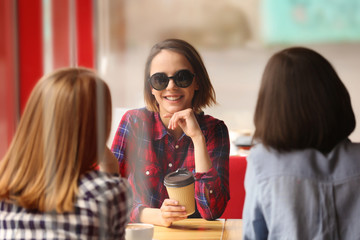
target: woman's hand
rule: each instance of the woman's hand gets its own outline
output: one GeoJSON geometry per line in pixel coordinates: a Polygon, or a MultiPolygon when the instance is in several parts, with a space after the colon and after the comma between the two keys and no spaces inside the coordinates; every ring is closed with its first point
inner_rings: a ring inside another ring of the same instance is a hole
{"type": "Polygon", "coordinates": [[[160,208],[160,224],[163,226],[167,227],[171,226],[172,222],[182,220],[187,218],[186,211],[185,207],[180,205],[179,204],[176,200],[169,199],[165,199],[161,207],[160,208]]]}
{"type": "Polygon", "coordinates": [[[173,114],[165,114],[164,117],[166,118],[170,118],[169,122],[168,127],[171,130],[175,130],[178,126],[182,129],[185,134],[191,138],[196,138],[194,137],[202,136],[202,133],[193,111],[191,108],[189,108],[184,110],[177,112],[173,114]]]}
{"type": "Polygon", "coordinates": [[[195,172],[206,172],[212,167],[212,163],[209,156],[206,144],[205,138],[201,130],[194,113],[192,109],[189,108],[184,110],[177,112],[173,114],[165,114],[163,117],[170,118],[168,126],[169,130],[175,130],[178,126],[182,129],[184,133],[192,139],[194,145],[195,163],[195,172]]]}

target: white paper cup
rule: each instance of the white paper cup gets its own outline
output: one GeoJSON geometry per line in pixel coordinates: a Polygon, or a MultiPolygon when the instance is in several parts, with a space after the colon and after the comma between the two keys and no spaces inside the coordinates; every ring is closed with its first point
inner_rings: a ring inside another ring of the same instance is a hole
{"type": "Polygon", "coordinates": [[[152,240],[154,232],[154,225],[150,224],[142,223],[130,223],[126,226],[125,233],[125,240],[152,240]]]}

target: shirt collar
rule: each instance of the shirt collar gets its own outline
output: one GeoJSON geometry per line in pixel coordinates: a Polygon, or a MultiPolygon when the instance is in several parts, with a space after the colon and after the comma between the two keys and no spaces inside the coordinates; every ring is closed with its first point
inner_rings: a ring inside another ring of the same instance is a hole
{"type": "Polygon", "coordinates": [[[154,117],[155,121],[154,126],[153,132],[154,130],[154,136],[155,140],[159,140],[164,137],[167,133],[167,129],[166,128],[161,120],[159,112],[154,112],[154,117]]]}

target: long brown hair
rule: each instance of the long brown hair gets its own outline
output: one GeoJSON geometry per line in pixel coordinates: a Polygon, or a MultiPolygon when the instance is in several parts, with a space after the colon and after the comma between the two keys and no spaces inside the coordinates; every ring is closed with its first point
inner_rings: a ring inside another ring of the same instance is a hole
{"type": "Polygon", "coordinates": [[[195,92],[192,103],[193,109],[196,112],[201,112],[202,108],[216,104],[216,95],[204,64],[200,55],[192,45],[185,41],[178,39],[168,39],[158,43],[153,46],[147,59],[145,67],[144,82],[144,97],[147,108],[152,111],[158,112],[159,110],[155,97],[152,95],[150,83],[147,81],[150,76],[150,70],[152,61],[155,56],[163,50],[168,50],[176,52],[186,57],[189,62],[194,70],[195,76],[196,81],[200,89],[195,92]]]}
{"type": "Polygon", "coordinates": [[[43,77],[35,86],[30,96],[12,142],[5,156],[0,163],[0,200],[10,201],[27,209],[35,209],[43,212],[48,211],[67,212],[73,210],[73,205],[78,189],[78,179],[82,174],[94,169],[105,148],[111,125],[111,100],[109,88],[93,71],[83,68],[65,68],[43,77]]]}
{"type": "Polygon", "coordinates": [[[254,139],[261,142],[266,146],[274,148],[280,151],[286,151],[309,148],[315,148],[324,153],[328,152],[340,141],[348,137],[355,127],[355,119],[351,104],[349,93],[332,66],[322,55],[310,49],[301,47],[294,47],[285,49],[273,55],[268,62],[263,73],[261,86],[259,92],[254,118],[255,129],[254,139]]]}

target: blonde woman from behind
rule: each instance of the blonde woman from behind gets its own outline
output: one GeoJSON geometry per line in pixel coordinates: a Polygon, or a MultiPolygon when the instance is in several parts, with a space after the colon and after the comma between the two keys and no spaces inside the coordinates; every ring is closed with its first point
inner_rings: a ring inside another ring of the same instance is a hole
{"type": "Polygon", "coordinates": [[[110,132],[111,122],[111,98],[109,89],[105,82],[101,79],[91,70],[83,68],[65,68],[54,72],[38,81],[31,94],[12,142],[5,156],[0,162],[0,239],[124,239],[125,227],[128,220],[128,211],[132,196],[128,186],[127,180],[120,178],[117,172],[117,162],[105,144],[110,132]],[[97,170],[99,165],[104,171],[97,170]]]}

